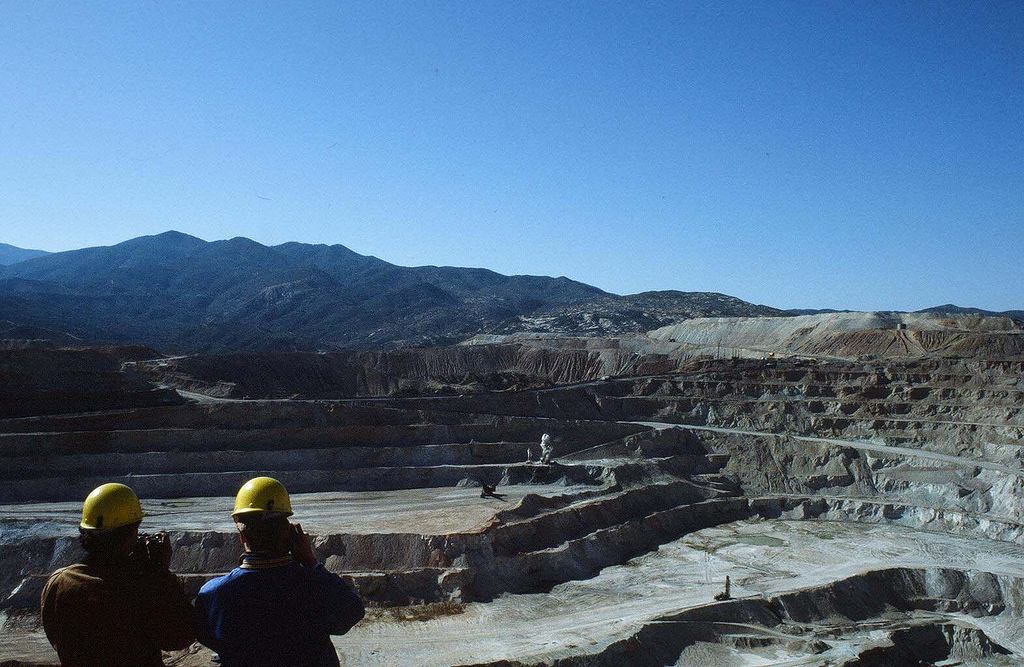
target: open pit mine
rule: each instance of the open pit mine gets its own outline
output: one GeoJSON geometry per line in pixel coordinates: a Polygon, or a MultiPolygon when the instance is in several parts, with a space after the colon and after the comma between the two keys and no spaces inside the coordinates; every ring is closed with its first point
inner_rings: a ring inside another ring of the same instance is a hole
{"type": "MultiPolygon", "coordinates": [[[[1024,665],[1024,334],[1018,321],[996,317],[846,313],[792,317],[695,319],[647,333],[610,338],[563,338],[541,335],[479,336],[457,346],[370,352],[260,353],[166,357],[140,348],[70,349],[10,343],[0,353],[0,665],[56,665],[38,621],[39,595],[48,573],[81,557],[76,530],[82,500],[93,487],[108,480],[128,483],[143,498],[147,530],[169,530],[174,547],[172,567],[191,591],[235,566],[241,549],[229,516],[235,491],[250,477],[269,474],[285,483],[321,562],[350,581],[369,607],[366,618],[335,643],[342,665],[582,666],[641,665],[1024,665]],[[554,445],[550,462],[538,462],[543,435],[554,445]],[[500,498],[480,496],[482,484],[494,485],[500,498]]],[[[198,645],[166,657],[167,665],[211,665],[212,653],[198,645]]]]}

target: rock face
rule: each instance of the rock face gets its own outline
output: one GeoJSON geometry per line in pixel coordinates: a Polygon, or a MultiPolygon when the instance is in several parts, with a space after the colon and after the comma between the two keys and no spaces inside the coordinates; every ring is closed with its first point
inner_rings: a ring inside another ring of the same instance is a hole
{"type": "Polygon", "coordinates": [[[122,371],[115,353],[89,349],[75,350],[60,350],[29,346],[24,349],[0,349],[0,417],[10,417],[123,408],[134,408],[179,404],[184,401],[173,390],[156,388],[137,374],[122,371]]]}
{"type": "Polygon", "coordinates": [[[596,379],[622,368],[630,362],[631,353],[617,350],[551,350],[514,344],[480,346],[459,346],[391,351],[314,354],[310,353],[240,353],[221,355],[200,355],[139,363],[137,369],[154,381],[218,397],[282,398],[295,396],[310,398],[444,394],[545,387],[596,379]]]}
{"type": "Polygon", "coordinates": [[[537,334],[479,335],[459,346],[336,353],[244,353],[188,356],[142,362],[132,367],[158,383],[219,397],[283,398],[288,397],[323,398],[444,394],[518,390],[597,381],[606,376],[645,376],[687,371],[698,357],[734,358],[795,357],[828,363],[869,357],[914,360],[924,357],[949,359],[951,364],[964,364],[967,360],[1024,359],[1024,331],[1013,319],[921,314],[841,313],[811,316],[695,319],[648,333],[609,338],[563,337],[537,334]]]}
{"type": "MultiPolygon", "coordinates": [[[[119,388],[137,373],[196,392],[202,403],[0,419],[0,608],[23,624],[6,626],[0,646],[17,661],[53,664],[30,621],[45,573],[78,557],[73,518],[83,495],[101,481],[126,481],[141,493],[153,527],[171,530],[175,568],[191,590],[234,565],[240,548],[227,515],[236,487],[259,473],[284,480],[325,567],[347,578],[371,606],[370,618],[337,643],[348,664],[502,665],[753,664],[1010,664],[1024,660],[1024,454],[1024,360],[972,345],[964,356],[882,354],[874,357],[691,358],[684,345],[752,347],[749,327],[694,322],[700,341],[684,343],[670,335],[593,341],[528,337],[497,343],[371,353],[201,356],[145,361],[145,350],[107,357],[103,387],[119,388]],[[555,439],[556,462],[548,466],[525,461],[545,432],[555,439]],[[481,484],[496,485],[505,498],[482,497],[481,484]],[[731,598],[717,599],[728,576],[731,598]]],[[[938,322],[926,317],[894,320],[908,329],[854,329],[933,335],[953,331],[967,340],[1018,336],[1011,323],[938,322]]],[[[811,339],[799,328],[761,335],[780,347],[811,339]]],[[[24,391],[71,381],[75,373],[19,380],[24,391]]],[[[175,656],[178,665],[208,664],[208,652],[175,656]]],[[[816,341],[844,331],[834,321],[816,341]]],[[[871,320],[856,327],[893,325],[871,320]]]]}

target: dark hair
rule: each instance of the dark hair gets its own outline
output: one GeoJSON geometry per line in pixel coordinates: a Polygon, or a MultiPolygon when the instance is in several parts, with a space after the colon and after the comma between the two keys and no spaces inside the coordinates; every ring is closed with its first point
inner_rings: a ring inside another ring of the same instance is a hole
{"type": "Polygon", "coordinates": [[[279,514],[251,513],[238,516],[236,521],[250,551],[255,552],[273,554],[280,554],[287,553],[290,549],[289,517],[279,514]]]}
{"type": "Polygon", "coordinates": [[[136,522],[114,529],[105,531],[80,528],[79,541],[91,559],[100,561],[109,560],[122,556],[125,542],[134,535],[138,528],[140,522],[136,522]]]}

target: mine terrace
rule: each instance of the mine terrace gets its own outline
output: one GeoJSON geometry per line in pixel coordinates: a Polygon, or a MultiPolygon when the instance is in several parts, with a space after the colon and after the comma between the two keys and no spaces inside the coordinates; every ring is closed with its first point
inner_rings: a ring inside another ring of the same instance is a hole
{"type": "MultiPolygon", "coordinates": [[[[833,314],[796,317],[695,319],[644,334],[588,338],[530,335],[476,337],[461,345],[370,352],[304,353],[249,352],[168,357],[140,348],[73,348],[24,342],[0,351],[0,457],[0,603],[4,612],[0,649],[6,665],[54,665],[57,661],[38,624],[38,599],[48,573],[81,557],[75,533],[82,497],[102,481],[124,481],[140,494],[149,521],[171,528],[173,567],[190,592],[236,565],[240,549],[227,511],[236,488],[255,474],[271,474],[288,486],[321,562],[350,581],[369,607],[367,618],[336,643],[343,665],[774,665],[1015,664],[1024,659],[1024,380],[1024,333],[1009,319],[924,315],[833,314]],[[546,433],[554,449],[550,462],[540,462],[539,444],[546,433]],[[498,498],[480,496],[483,483],[497,488],[498,498]]],[[[166,658],[173,665],[208,665],[212,654],[199,645],[166,658]]]]}

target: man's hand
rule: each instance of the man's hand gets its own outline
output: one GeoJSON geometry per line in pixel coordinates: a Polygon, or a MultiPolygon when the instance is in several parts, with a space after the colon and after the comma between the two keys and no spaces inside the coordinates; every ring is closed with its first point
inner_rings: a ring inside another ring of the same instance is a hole
{"type": "Polygon", "coordinates": [[[317,564],[317,560],[313,552],[310,536],[304,533],[299,523],[290,523],[291,535],[291,551],[295,560],[304,566],[311,567],[317,564]]]}
{"type": "Polygon", "coordinates": [[[167,533],[160,532],[154,535],[148,542],[147,546],[150,553],[150,559],[157,568],[161,570],[169,570],[172,553],[170,539],[167,533]]]}

